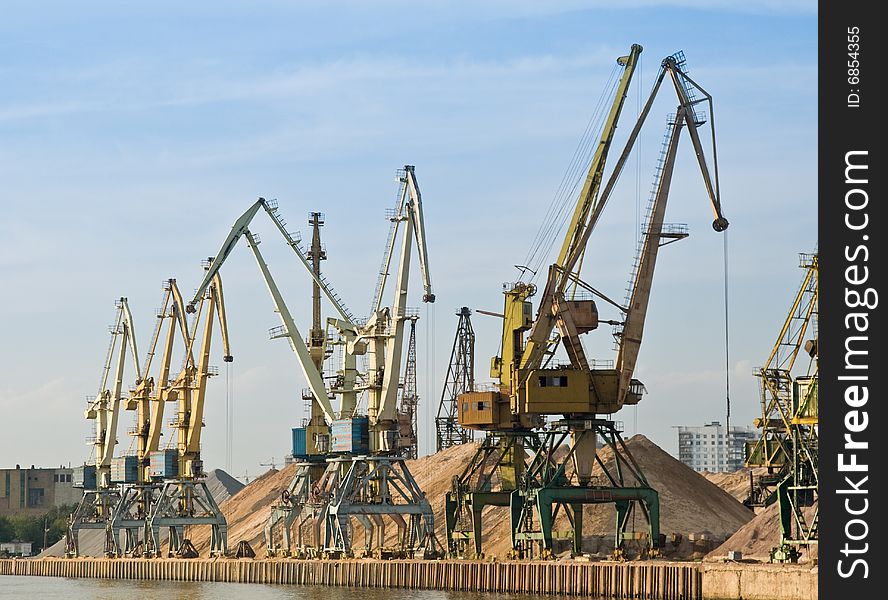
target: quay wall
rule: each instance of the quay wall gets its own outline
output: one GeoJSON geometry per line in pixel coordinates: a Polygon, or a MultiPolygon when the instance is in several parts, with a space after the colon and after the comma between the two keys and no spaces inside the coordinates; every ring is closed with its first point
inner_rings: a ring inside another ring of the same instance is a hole
{"type": "Polygon", "coordinates": [[[71,559],[45,558],[41,559],[0,559],[0,575],[44,576],[78,578],[99,578],[335,586],[361,588],[397,588],[518,594],[577,596],[615,600],[817,600],[817,569],[803,566],[738,563],[608,562],[581,562],[551,561],[517,562],[378,560],[202,559],[71,559]]]}
{"type": "Polygon", "coordinates": [[[699,564],[683,563],[595,563],[547,561],[519,562],[366,560],[210,559],[45,559],[0,559],[0,575],[9,575],[222,582],[339,586],[362,588],[400,588],[438,590],[563,595],[623,599],[664,600],[702,600],[702,573],[699,564]]]}

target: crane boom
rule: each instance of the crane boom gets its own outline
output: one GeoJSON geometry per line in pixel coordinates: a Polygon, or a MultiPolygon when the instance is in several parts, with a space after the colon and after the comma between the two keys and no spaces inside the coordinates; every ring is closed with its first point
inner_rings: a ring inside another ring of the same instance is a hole
{"type": "MultiPolygon", "coordinates": [[[[423,302],[431,303],[435,301],[428,262],[424,221],[420,191],[415,176],[414,165],[405,165],[402,180],[403,188],[399,211],[395,218],[404,223],[393,302],[390,308],[379,308],[386,280],[382,280],[379,288],[375,312],[360,333],[371,340],[368,355],[368,362],[373,372],[368,397],[368,414],[373,433],[370,450],[386,452],[394,450],[386,433],[392,431],[397,422],[397,401],[404,336],[404,325],[407,318],[407,299],[412,246],[415,240],[423,282],[423,302]]],[[[386,249],[386,266],[392,260],[397,236],[393,234],[386,249]]],[[[388,268],[384,267],[383,274],[387,274],[388,268]]]]}
{"type": "Polygon", "coordinates": [[[415,174],[415,168],[411,166],[405,166],[408,190],[412,201],[409,206],[413,216],[413,229],[416,241],[424,294],[422,300],[426,303],[432,303],[436,300],[432,288],[431,277],[428,259],[428,253],[421,195],[415,174]]]}
{"type": "Polygon", "coordinates": [[[174,387],[178,390],[179,411],[177,416],[178,442],[180,455],[179,466],[180,477],[192,477],[202,473],[202,464],[200,460],[200,442],[203,426],[203,419],[208,378],[212,375],[209,363],[214,323],[218,319],[223,341],[223,360],[230,363],[233,359],[230,352],[227,322],[225,311],[221,279],[217,271],[197,312],[185,366],[174,387]],[[201,318],[203,318],[203,329],[197,364],[193,363],[193,348],[201,318]],[[206,308],[205,314],[203,310],[204,304],[206,308]]]}
{"type": "Polygon", "coordinates": [[[102,488],[107,488],[110,484],[110,467],[117,441],[117,431],[122,397],[123,381],[127,355],[129,354],[136,376],[136,385],[140,384],[142,380],[132,316],[126,297],[121,297],[117,302],[116,318],[111,330],[112,340],[103,373],[99,391],[95,399],[84,412],[87,419],[96,420],[96,434],[94,444],[94,462],[97,474],[97,481],[102,488]],[[114,375],[112,388],[108,390],[108,379],[114,365],[114,375]]]}
{"type": "Polygon", "coordinates": [[[231,230],[213,259],[212,264],[188,305],[188,312],[194,312],[194,306],[211,283],[214,275],[220,270],[222,265],[230,255],[239,240],[248,230],[249,226],[259,209],[263,208],[289,246],[294,252],[315,282],[343,319],[353,324],[354,318],[339,297],[322,277],[315,273],[309,261],[299,246],[298,241],[285,229],[283,221],[277,213],[276,203],[268,201],[260,197],[255,203],[236,220],[231,230]]]}
{"type": "Polygon", "coordinates": [[[677,233],[663,233],[663,221],[681,129],[688,129],[715,219],[712,228],[723,232],[728,226],[721,209],[713,133],[713,168],[710,172],[697,129],[703,122],[694,111],[694,106],[705,101],[712,107],[711,96],[682,71],[683,58],[673,55],[663,60],[650,94],[607,181],[602,185],[605,161],[640,48],[634,45],[631,54],[619,60],[625,67],[584,186],[556,263],[551,264],[535,320],[529,299],[538,291],[532,283],[517,282],[504,290],[502,354],[492,360],[491,376],[500,379],[499,390],[465,393],[465,414],[460,414],[460,423],[466,427],[493,430],[541,427],[543,414],[585,419],[598,414],[612,414],[625,405],[639,402],[644,385],[632,378],[639,351],[661,237],[685,237],[677,233]],[[679,104],[673,128],[664,150],[663,166],[658,168],[659,178],[628,306],[620,306],[578,278],[587,242],[609,199],[667,74],[674,85],[679,104]],[[570,284],[580,286],[617,307],[624,315],[623,321],[607,321],[622,328],[616,368],[590,368],[578,336],[599,327],[598,310],[593,300],[565,297],[570,284]],[[543,366],[544,357],[551,356],[560,341],[571,361],[569,365],[543,366]],[[704,98],[696,99],[695,92],[703,93],[704,98]],[[558,335],[551,336],[557,326],[558,335]]]}
{"type": "Polygon", "coordinates": [[[590,232],[594,227],[601,210],[596,208],[602,204],[598,197],[608,153],[616,131],[617,125],[642,48],[639,44],[634,44],[627,56],[620,57],[618,61],[624,68],[596,150],[591,162],[583,189],[579,197],[558,258],[554,268],[550,268],[546,287],[540,301],[537,319],[532,326],[518,366],[522,369],[532,369],[539,366],[549,346],[549,339],[555,326],[558,315],[553,311],[559,295],[563,292],[569,280],[566,275],[571,273],[582,255],[590,232]]]}
{"type": "MultiPolygon", "coordinates": [[[[400,178],[402,185],[400,192],[400,198],[397,214],[392,217],[393,229],[387,244],[380,274],[380,279],[372,308],[374,312],[381,309],[383,294],[389,274],[389,268],[394,255],[395,246],[400,223],[412,218],[412,223],[409,227],[416,241],[424,293],[423,302],[434,302],[435,296],[432,291],[431,278],[427,256],[427,247],[421,195],[415,174],[415,167],[411,165],[405,165],[403,174],[400,178]]],[[[409,230],[405,235],[411,235],[409,230]]]]}
{"type": "MultiPolygon", "coordinates": [[[[141,364],[139,360],[138,349],[132,315],[127,298],[121,298],[121,302],[123,310],[123,323],[128,339],[128,346],[130,351],[133,367],[135,369],[136,381],[138,382],[142,380],[141,368],[141,364]]],[[[120,395],[118,391],[118,397],[120,395]]]]}
{"type": "Polygon", "coordinates": [[[159,373],[155,384],[154,395],[151,399],[154,408],[150,412],[150,423],[145,442],[145,448],[143,457],[159,449],[160,439],[163,430],[164,402],[176,400],[176,393],[171,389],[169,381],[172,356],[176,330],[179,329],[187,353],[192,346],[191,335],[185,320],[185,305],[175,279],[169,279],[167,283],[168,288],[166,305],[170,311],[164,316],[170,319],[167,331],[159,373]]]}
{"type": "Polygon", "coordinates": [[[248,245],[253,254],[274,303],[275,309],[281,320],[283,327],[279,337],[286,337],[298,360],[300,367],[313,395],[323,410],[326,418],[331,421],[335,418],[335,413],[331,403],[321,374],[316,366],[301,334],[279,290],[258,247],[258,241],[249,231],[245,230],[248,245]]]}
{"type": "MultiPolygon", "coordinates": [[[[716,147],[714,137],[712,145],[714,178],[710,173],[697,128],[702,124],[694,109],[695,101],[691,99],[688,90],[691,85],[703,93],[710,107],[710,118],[713,118],[711,96],[684,73],[673,56],[663,60],[660,79],[663,73],[669,73],[679,101],[679,106],[673,123],[661,174],[639,262],[638,271],[626,313],[618,351],[616,366],[619,373],[618,399],[622,401],[627,398],[640,347],[658,252],[661,245],[661,236],[665,212],[680,134],[683,128],[689,133],[714,215],[713,228],[717,231],[724,231],[729,224],[722,214],[715,157],[716,147]]],[[[714,122],[710,128],[714,133],[714,122]]]]}
{"type": "Polygon", "coordinates": [[[633,43],[629,55],[617,59],[617,63],[624,66],[624,71],[617,88],[613,102],[603,128],[601,138],[592,159],[583,188],[580,194],[569,229],[569,234],[565,237],[556,263],[568,272],[572,271],[575,264],[586,247],[580,241],[584,229],[594,225],[594,221],[587,222],[591,210],[595,206],[603,176],[606,160],[616,131],[617,125],[639,57],[643,49],[640,45],[633,43]]]}
{"type": "Polygon", "coordinates": [[[642,339],[642,335],[650,297],[652,282],[658,251],[661,246],[661,237],[674,164],[682,126],[687,117],[688,109],[683,106],[679,110],[673,124],[666,151],[663,171],[660,177],[643,244],[637,273],[626,313],[619,345],[616,366],[619,376],[617,398],[625,400],[630,387],[642,339]]]}

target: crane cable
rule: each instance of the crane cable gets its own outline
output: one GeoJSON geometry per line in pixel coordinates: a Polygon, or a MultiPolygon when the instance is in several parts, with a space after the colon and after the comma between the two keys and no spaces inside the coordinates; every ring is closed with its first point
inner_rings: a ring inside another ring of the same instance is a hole
{"type": "MultiPolygon", "coordinates": [[[[556,191],[525,258],[525,265],[536,271],[545,259],[567,218],[571,200],[575,193],[583,174],[583,169],[588,163],[595,148],[594,141],[603,127],[606,114],[606,100],[618,82],[617,74],[619,70],[618,64],[612,68],[606,85],[597,101],[592,114],[580,139],[556,191]]],[[[531,281],[536,278],[533,272],[531,281]]]]}
{"type": "MultiPolygon", "coordinates": [[[[426,361],[425,374],[425,394],[427,399],[432,398],[435,375],[434,371],[435,359],[435,303],[428,303],[425,305],[426,311],[426,348],[425,357],[426,361]]],[[[436,440],[437,432],[432,402],[428,399],[425,405],[431,416],[425,420],[426,428],[425,435],[427,440],[427,454],[433,454],[435,447],[432,440],[436,440]]],[[[417,439],[416,446],[417,457],[422,456],[419,452],[419,443],[417,439]]],[[[417,438],[420,431],[415,431],[417,438]]],[[[418,412],[419,406],[414,409],[418,412]]]]}
{"type": "MultiPolygon", "coordinates": [[[[641,170],[642,140],[640,136],[636,143],[638,149],[636,153],[635,202],[635,215],[634,229],[635,236],[634,242],[636,250],[642,237],[641,226],[641,170]]],[[[636,85],[636,121],[640,118],[643,104],[642,95],[642,85],[636,85]]],[[[638,433],[637,425],[638,419],[638,402],[633,407],[633,435],[638,433]]],[[[637,64],[638,76],[639,81],[644,81],[643,74],[643,55],[639,55],[637,64]]]]}
{"type": "Polygon", "coordinates": [[[733,453],[733,447],[731,442],[730,425],[731,410],[730,395],[730,367],[729,344],[729,314],[728,257],[728,243],[727,230],[723,234],[723,253],[724,285],[724,324],[725,365],[726,418],[725,433],[725,438],[729,455],[733,453]]]}
{"type": "Polygon", "coordinates": [[[232,394],[232,384],[231,369],[232,363],[226,361],[226,372],[225,377],[226,397],[225,401],[226,411],[226,448],[225,459],[226,469],[230,474],[232,467],[232,463],[233,453],[232,449],[233,443],[233,417],[232,394]]]}

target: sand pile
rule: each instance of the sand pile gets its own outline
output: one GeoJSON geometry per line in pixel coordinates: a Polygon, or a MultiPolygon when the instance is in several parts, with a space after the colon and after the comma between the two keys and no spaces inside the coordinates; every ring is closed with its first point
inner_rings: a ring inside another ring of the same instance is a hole
{"type": "MultiPolygon", "coordinates": [[[[761,560],[768,560],[771,550],[780,544],[780,529],[779,508],[776,502],[761,511],[750,521],[742,527],[720,546],[707,555],[706,560],[719,560],[724,559],[729,551],[741,551],[744,558],[753,558],[761,560]]],[[[816,505],[805,509],[806,519],[812,519],[816,510],[816,505]]],[[[802,550],[802,560],[816,558],[816,549],[809,556],[806,550],[802,550]]]]}
{"type": "MultiPolygon", "coordinates": [[[[216,502],[220,504],[224,502],[244,488],[243,484],[223,470],[215,469],[208,473],[205,481],[216,502]]],[[[79,531],[79,551],[82,556],[103,556],[105,535],[103,530],[90,529],[79,531]]],[[[38,555],[42,557],[49,556],[56,557],[65,556],[65,540],[63,538],[38,555]]],[[[166,531],[161,529],[161,539],[166,539],[166,531]]]]}
{"type": "MultiPolygon", "coordinates": [[[[661,506],[661,531],[671,538],[671,533],[680,533],[683,544],[670,549],[670,556],[678,557],[704,554],[751,520],[755,515],[731,495],[674,458],[643,436],[637,435],[627,441],[627,445],[653,488],[659,491],[661,506]],[[704,545],[688,541],[689,536],[695,538],[705,537],[709,541],[704,545]]],[[[264,527],[270,513],[270,506],[277,501],[295,473],[295,465],[290,465],[279,471],[270,471],[252,482],[219,506],[229,523],[229,547],[234,548],[239,541],[247,540],[260,556],[264,547],[264,527]]],[[[445,493],[451,489],[453,479],[460,475],[476,451],[478,444],[468,444],[450,448],[440,453],[407,462],[409,469],[432,505],[439,541],[446,545],[444,510],[445,493]]],[[[611,505],[586,506],[584,513],[584,544],[587,551],[607,553],[612,549],[616,513],[611,505]]],[[[487,555],[504,556],[511,547],[507,508],[489,507],[484,512],[484,550],[487,555]]],[[[195,527],[187,533],[200,552],[204,555],[208,549],[210,531],[208,527],[195,527]]],[[[603,462],[612,466],[613,456],[608,448],[599,451],[603,462]]],[[[562,515],[556,522],[555,531],[567,532],[568,523],[562,515]]],[[[387,526],[387,543],[392,545],[398,528],[387,526]]],[[[635,519],[635,530],[645,530],[644,519],[639,513],[635,519]]],[[[600,467],[592,474],[603,484],[604,477],[600,467]]]]}
{"type": "MultiPolygon", "coordinates": [[[[673,457],[642,435],[636,435],[627,441],[627,445],[646,476],[651,486],[660,493],[661,533],[710,533],[716,536],[729,536],[754,517],[754,513],[744,506],[731,495],[673,457]]],[[[608,531],[612,525],[615,515],[612,507],[605,505],[609,512],[608,531]]],[[[612,455],[608,448],[601,452],[602,460],[612,455]]]]}
{"type": "MultiPolygon", "coordinates": [[[[642,435],[636,435],[625,442],[651,485],[660,494],[660,529],[669,539],[674,532],[681,535],[682,543],[669,549],[669,555],[677,558],[701,555],[732,534],[754,517],[754,513],[729,494],[673,457],[642,435]],[[709,538],[705,544],[689,543],[688,537],[709,538]]],[[[606,554],[612,552],[616,513],[612,504],[585,506],[584,513],[584,550],[606,554]]],[[[485,516],[490,527],[485,527],[485,553],[503,556],[510,548],[509,532],[500,525],[508,518],[508,509],[491,508],[485,516]],[[490,531],[498,525],[500,531],[490,531]]],[[[612,469],[614,464],[613,453],[608,447],[600,450],[601,460],[612,469]]],[[[603,471],[597,464],[592,474],[597,483],[607,485],[603,471]]],[[[636,514],[633,530],[644,531],[646,526],[643,516],[636,514]]],[[[566,531],[569,527],[565,516],[555,522],[555,531],[566,531]]],[[[633,481],[627,477],[626,484],[633,485],[633,481]]],[[[568,547],[562,543],[559,547],[568,547]]]]}
{"type": "Polygon", "coordinates": [[[744,468],[737,471],[731,472],[703,472],[701,473],[705,478],[735,497],[738,501],[743,502],[748,497],[750,490],[750,472],[756,480],[761,474],[766,472],[766,468],[744,468]]]}
{"type": "MultiPolygon", "coordinates": [[[[667,535],[678,533],[686,543],[675,549],[674,557],[690,556],[701,549],[687,542],[688,536],[709,538],[709,545],[702,546],[707,550],[731,535],[754,517],[754,513],[729,494],[673,457],[642,435],[636,435],[627,441],[627,445],[653,488],[660,493],[661,531],[667,535]]],[[[444,494],[451,489],[453,477],[459,475],[475,451],[477,445],[466,445],[451,448],[441,453],[409,462],[410,469],[432,504],[435,514],[436,529],[442,543],[446,543],[443,515],[444,494]]],[[[616,515],[612,505],[603,504],[584,508],[584,547],[593,552],[609,553],[612,549],[616,515]]],[[[485,526],[483,547],[486,554],[504,556],[511,547],[507,508],[487,507],[483,514],[485,526]]],[[[608,447],[600,451],[601,461],[613,468],[613,454],[608,447]]],[[[566,531],[569,526],[565,517],[558,517],[555,526],[556,531],[566,531]]],[[[603,484],[604,474],[597,464],[592,476],[603,484]]],[[[643,517],[639,514],[635,520],[636,529],[645,530],[643,517]]]]}
{"type": "MultiPolygon", "coordinates": [[[[86,556],[100,557],[103,556],[105,533],[101,530],[89,529],[91,530],[81,530],[78,537],[79,543],[79,551],[81,555],[86,556]]],[[[44,557],[63,557],[65,554],[65,539],[64,537],[39,554],[37,558],[44,557]]]]}
{"type": "Polygon", "coordinates": [[[223,502],[236,494],[246,486],[241,482],[221,469],[214,469],[208,473],[205,482],[210,492],[217,503],[223,502]]]}

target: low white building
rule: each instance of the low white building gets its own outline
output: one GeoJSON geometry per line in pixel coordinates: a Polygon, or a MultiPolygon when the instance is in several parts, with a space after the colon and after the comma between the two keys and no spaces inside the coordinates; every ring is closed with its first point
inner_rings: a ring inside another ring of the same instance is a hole
{"type": "Polygon", "coordinates": [[[702,426],[678,426],[679,460],[696,471],[723,472],[737,471],[743,467],[746,442],[755,439],[758,434],[757,430],[750,427],[730,426],[730,432],[719,422],[715,421],[702,426]]]}
{"type": "Polygon", "coordinates": [[[31,556],[32,552],[32,542],[13,541],[7,542],[0,543],[0,552],[12,556],[22,556],[24,557],[31,556]]]}

